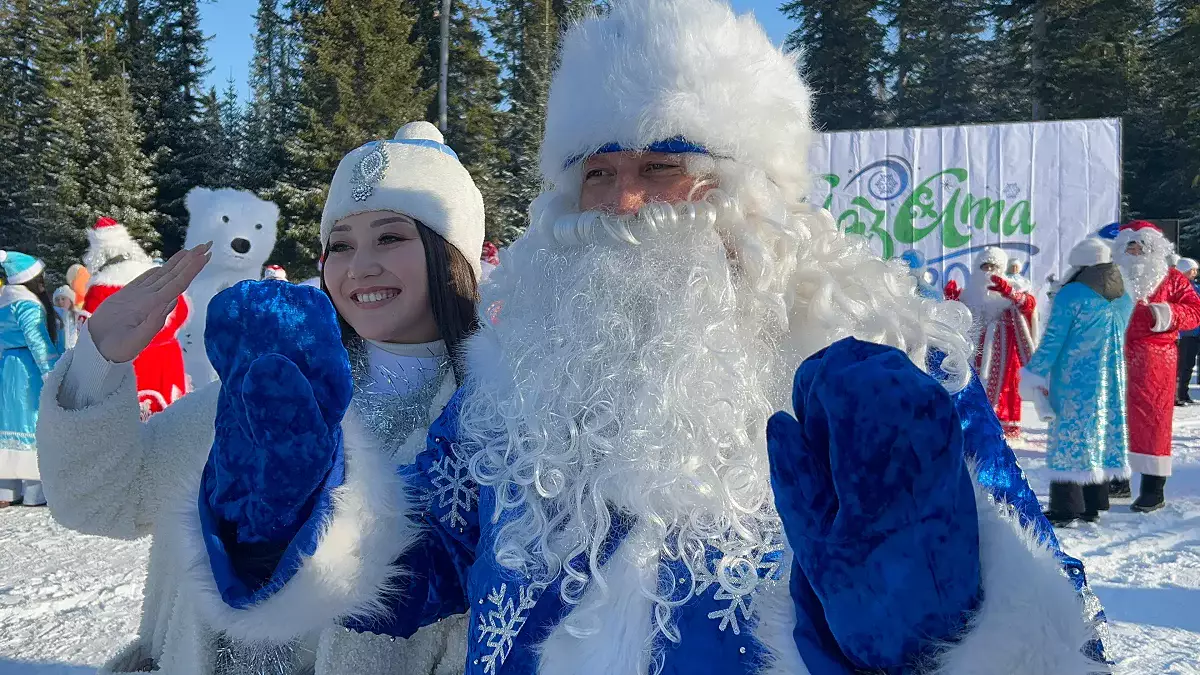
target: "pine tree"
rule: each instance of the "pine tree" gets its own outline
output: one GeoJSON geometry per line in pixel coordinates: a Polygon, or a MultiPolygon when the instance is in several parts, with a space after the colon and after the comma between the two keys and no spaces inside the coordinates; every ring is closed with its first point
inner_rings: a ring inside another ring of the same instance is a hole
{"type": "Polygon", "coordinates": [[[93,61],[85,45],[76,45],[76,64],[65,73],[56,99],[51,140],[47,150],[54,168],[49,178],[56,191],[55,223],[58,227],[48,246],[47,263],[62,271],[81,256],[86,246],[86,233],[98,216],[107,215],[117,219],[145,246],[152,248],[157,244],[157,234],[153,228],[155,215],[150,208],[153,192],[149,161],[141,152],[141,134],[136,123],[129,86],[121,75],[116,74],[103,81],[93,77],[93,61]]]}
{"type": "Polygon", "coordinates": [[[555,57],[562,32],[568,22],[601,4],[588,0],[498,0],[495,4],[496,18],[492,35],[499,48],[494,55],[507,75],[503,82],[503,92],[509,102],[508,127],[504,133],[503,151],[507,154],[507,166],[500,175],[500,181],[505,187],[493,220],[501,243],[512,241],[525,230],[529,203],[541,192],[542,186],[538,160],[543,131],[548,93],[555,57]]]}
{"type": "Polygon", "coordinates": [[[0,4],[0,100],[5,101],[0,106],[0,247],[9,246],[34,255],[56,259],[58,254],[54,242],[61,234],[61,227],[52,216],[55,202],[51,181],[51,160],[45,151],[50,139],[56,80],[61,70],[63,27],[54,3],[43,0],[15,0],[0,4]]]}
{"type": "Polygon", "coordinates": [[[1160,4],[1159,24],[1162,31],[1151,47],[1150,94],[1147,107],[1155,107],[1161,116],[1161,125],[1158,135],[1152,139],[1154,145],[1146,155],[1148,166],[1142,167],[1146,180],[1141,183],[1152,193],[1146,196],[1148,215],[1163,216],[1174,215],[1185,220],[1182,230],[1181,245],[1183,254],[1192,257],[1200,254],[1200,0],[1166,0],[1160,4]],[[1157,208],[1150,213],[1150,204],[1157,208]]]}
{"type": "Polygon", "coordinates": [[[199,99],[201,113],[196,128],[197,135],[190,140],[188,149],[192,154],[194,159],[190,165],[190,178],[197,185],[212,188],[238,187],[237,169],[232,161],[233,153],[223,121],[223,112],[221,102],[214,87],[209,92],[199,99]]]}
{"type": "Polygon", "coordinates": [[[986,77],[986,46],[980,36],[987,26],[985,0],[888,0],[886,9],[897,46],[888,58],[895,91],[889,106],[891,124],[899,126],[924,126],[988,121],[992,116],[982,97],[982,82],[986,77]]]}
{"type": "Polygon", "coordinates": [[[246,136],[244,170],[246,187],[253,190],[265,190],[282,178],[288,163],[286,144],[298,129],[296,90],[299,74],[297,69],[298,37],[291,21],[280,10],[277,0],[260,0],[256,15],[255,53],[251,65],[249,81],[252,93],[245,115],[246,136]]]}
{"type": "Polygon", "coordinates": [[[289,269],[310,272],[320,252],[318,236],[320,214],[328,184],[339,161],[349,151],[371,139],[390,138],[402,124],[425,116],[433,91],[421,86],[420,58],[424,48],[420,40],[412,40],[416,18],[408,7],[393,0],[328,0],[322,3],[296,2],[290,6],[302,32],[305,49],[301,62],[301,79],[298,93],[299,129],[287,142],[288,164],[285,175],[263,194],[280,205],[282,226],[274,258],[289,269]]]}
{"type": "Polygon", "coordinates": [[[885,29],[874,16],[877,3],[873,0],[791,0],[780,5],[780,11],[788,18],[800,24],[785,40],[785,49],[801,51],[807,82],[815,93],[814,122],[820,129],[836,130],[873,128],[883,121],[884,105],[882,101],[885,29]]]}
{"type": "Polygon", "coordinates": [[[147,134],[147,146],[155,161],[154,176],[157,188],[156,209],[161,215],[157,228],[162,239],[163,253],[170,256],[181,247],[185,236],[188,219],[184,198],[193,187],[202,186],[214,175],[212,151],[201,121],[204,111],[202,82],[207,73],[206,39],[200,29],[197,0],[160,0],[154,8],[156,41],[161,74],[156,124],[147,134]]]}
{"type": "MultiPolygon", "coordinates": [[[[486,235],[489,240],[499,238],[503,228],[499,205],[508,187],[500,180],[508,159],[500,142],[500,136],[505,126],[504,114],[501,110],[500,66],[485,54],[486,37],[484,30],[493,17],[477,0],[455,0],[452,6],[450,33],[446,141],[456,152],[483,195],[487,220],[486,235]]],[[[422,0],[413,37],[423,42],[425,48],[420,59],[422,89],[437,89],[440,80],[441,20],[441,0],[422,0]]],[[[424,117],[431,121],[438,120],[438,102],[434,96],[424,117]]]]}
{"type": "Polygon", "coordinates": [[[245,116],[239,104],[235,80],[231,76],[219,102],[219,115],[222,132],[222,153],[220,161],[230,173],[230,178],[226,181],[231,187],[246,188],[246,168],[244,160],[246,142],[245,129],[245,116]]]}

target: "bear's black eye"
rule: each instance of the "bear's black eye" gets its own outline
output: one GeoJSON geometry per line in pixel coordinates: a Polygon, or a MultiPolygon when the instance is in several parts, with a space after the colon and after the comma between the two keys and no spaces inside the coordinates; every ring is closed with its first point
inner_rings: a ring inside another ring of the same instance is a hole
{"type": "Polygon", "coordinates": [[[264,226],[260,223],[255,225],[256,230],[261,230],[263,227],[264,226]]]}
{"type": "Polygon", "coordinates": [[[229,222],[229,218],[226,214],[226,216],[222,216],[222,220],[224,223],[228,223],[229,222]]]}

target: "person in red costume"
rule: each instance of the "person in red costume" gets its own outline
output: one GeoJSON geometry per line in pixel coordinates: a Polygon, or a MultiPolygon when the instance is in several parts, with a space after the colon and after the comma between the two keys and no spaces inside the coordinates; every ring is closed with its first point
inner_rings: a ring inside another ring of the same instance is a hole
{"type": "Polygon", "coordinates": [[[1021,402],[1019,390],[1019,371],[1028,361],[1036,347],[1033,330],[1036,300],[1033,294],[1017,290],[1004,276],[1009,256],[1001,249],[988,246],[976,259],[974,272],[966,282],[966,288],[961,290],[953,280],[945,288],[945,298],[962,302],[971,310],[978,337],[975,361],[975,367],[1007,436],[1012,439],[1020,436],[1021,402]]]}
{"type": "MultiPolygon", "coordinates": [[[[104,301],[131,281],[154,267],[153,262],[123,226],[110,217],[100,217],[88,234],[89,246],[83,261],[91,274],[83,305],[84,317],[90,316],[104,301]]],[[[163,328],[133,362],[143,419],[161,411],[184,395],[189,389],[185,372],[181,347],[176,336],[189,317],[189,301],[181,294],[169,315],[163,328]]]]}
{"type": "MultiPolygon", "coordinates": [[[[1137,303],[1126,332],[1127,406],[1131,470],[1142,474],[1139,495],[1131,508],[1138,512],[1155,511],[1165,505],[1165,484],[1172,471],[1171,450],[1175,384],[1178,355],[1177,338],[1180,330],[1190,330],[1200,326],[1200,299],[1186,276],[1170,265],[1173,247],[1157,227],[1147,221],[1133,221],[1120,228],[1114,247],[1113,259],[1121,269],[1128,292],[1137,303]]],[[[1115,485],[1114,493],[1130,495],[1128,485],[1115,485]]]]}

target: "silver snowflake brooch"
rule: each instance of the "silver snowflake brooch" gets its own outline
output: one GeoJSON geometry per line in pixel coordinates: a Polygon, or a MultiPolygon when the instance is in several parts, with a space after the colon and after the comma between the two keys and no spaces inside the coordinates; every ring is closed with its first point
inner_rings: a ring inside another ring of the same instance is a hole
{"type": "Polygon", "coordinates": [[[366,154],[358,163],[351,177],[350,181],[353,186],[352,196],[354,200],[360,202],[364,201],[372,195],[374,186],[384,179],[389,164],[389,160],[385,145],[381,143],[374,143],[371,151],[366,154]]]}

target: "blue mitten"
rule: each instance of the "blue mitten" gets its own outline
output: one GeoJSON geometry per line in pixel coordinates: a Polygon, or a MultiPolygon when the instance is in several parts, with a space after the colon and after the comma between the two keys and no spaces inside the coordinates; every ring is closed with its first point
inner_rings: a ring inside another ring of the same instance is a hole
{"type": "Polygon", "coordinates": [[[964,461],[960,419],[945,387],[918,369],[900,350],[847,338],[806,360],[797,371],[792,397],[796,418],[779,411],[768,423],[768,444],[776,505],[794,554],[792,593],[798,617],[795,641],[806,663],[822,664],[816,672],[846,672],[853,668],[899,672],[919,661],[936,642],[957,638],[977,603],[980,587],[979,535],[973,485],[964,461]]]}
{"type": "Polygon", "coordinates": [[[255,282],[246,280],[216,295],[209,304],[205,338],[208,357],[221,379],[214,443],[204,472],[201,499],[216,520],[226,545],[286,545],[306,522],[342,448],[340,423],[352,396],[352,380],[336,314],[327,296],[317,288],[275,281],[255,282]]]}

